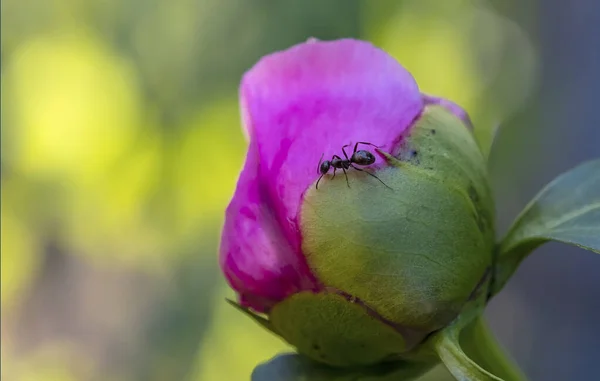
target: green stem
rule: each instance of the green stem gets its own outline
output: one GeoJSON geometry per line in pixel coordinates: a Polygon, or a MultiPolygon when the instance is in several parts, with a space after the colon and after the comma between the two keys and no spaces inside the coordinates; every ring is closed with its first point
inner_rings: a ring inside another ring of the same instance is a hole
{"type": "Polygon", "coordinates": [[[481,381],[527,381],[525,376],[505,353],[484,322],[482,313],[485,306],[485,294],[480,299],[472,301],[466,308],[464,312],[449,326],[437,333],[432,340],[433,348],[452,375],[458,380],[481,381]]]}
{"type": "Polygon", "coordinates": [[[463,330],[460,335],[460,342],[464,351],[469,357],[486,370],[506,381],[522,381],[527,380],[525,376],[501,347],[493,335],[482,317],[480,316],[463,330]]]}

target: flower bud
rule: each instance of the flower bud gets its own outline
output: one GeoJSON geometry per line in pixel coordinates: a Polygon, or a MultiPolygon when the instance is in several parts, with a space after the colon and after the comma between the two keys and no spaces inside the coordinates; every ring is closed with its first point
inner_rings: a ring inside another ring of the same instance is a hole
{"type": "Polygon", "coordinates": [[[265,325],[310,357],[334,366],[364,365],[410,355],[429,333],[444,327],[459,314],[466,302],[481,289],[489,272],[494,235],[493,206],[484,159],[473,138],[467,114],[452,102],[420,93],[412,76],[389,55],[367,43],[353,40],[323,42],[314,40],[265,57],[244,76],[241,88],[241,102],[244,122],[250,140],[246,160],[233,198],[227,210],[221,245],[221,266],[231,286],[238,292],[241,306],[267,317],[265,325]]]}

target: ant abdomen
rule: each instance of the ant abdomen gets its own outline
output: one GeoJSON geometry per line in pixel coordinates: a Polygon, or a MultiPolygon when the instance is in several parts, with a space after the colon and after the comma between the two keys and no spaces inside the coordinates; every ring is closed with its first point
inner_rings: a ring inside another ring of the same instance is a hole
{"type": "Polygon", "coordinates": [[[365,150],[360,150],[354,153],[353,152],[351,159],[350,159],[352,163],[363,166],[369,165],[374,163],[376,159],[374,155],[370,152],[365,150]]]}

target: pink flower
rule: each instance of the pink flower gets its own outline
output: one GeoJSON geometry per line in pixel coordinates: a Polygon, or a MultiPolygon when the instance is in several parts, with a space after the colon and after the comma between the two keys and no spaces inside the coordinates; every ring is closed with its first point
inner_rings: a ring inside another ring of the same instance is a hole
{"type": "MultiPolygon", "coordinates": [[[[259,312],[268,312],[272,306],[293,294],[303,291],[319,291],[327,287],[311,271],[302,250],[303,239],[299,223],[299,212],[305,194],[319,178],[317,167],[322,154],[326,160],[341,152],[341,146],[361,141],[369,142],[392,154],[397,154],[403,141],[428,104],[439,104],[470,124],[467,114],[452,102],[422,94],[411,74],[385,52],[366,42],[348,39],[333,41],[310,41],[264,57],[244,75],[241,85],[240,98],[244,125],[250,140],[245,163],[234,195],[227,209],[220,250],[220,264],[230,285],[239,293],[240,303],[259,312]]],[[[387,165],[382,155],[376,155],[377,162],[369,168],[375,171],[387,165]]]]}

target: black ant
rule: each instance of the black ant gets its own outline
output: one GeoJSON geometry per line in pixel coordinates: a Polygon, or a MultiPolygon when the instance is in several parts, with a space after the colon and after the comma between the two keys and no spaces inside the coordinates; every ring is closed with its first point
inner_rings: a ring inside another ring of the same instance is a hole
{"type": "Polygon", "coordinates": [[[348,187],[350,187],[346,170],[352,168],[359,171],[364,172],[380,181],[385,186],[390,189],[392,189],[375,175],[358,167],[352,164],[363,166],[372,165],[376,160],[374,155],[370,152],[366,150],[357,150],[359,144],[370,145],[377,148],[381,148],[371,143],[365,142],[356,142],[353,152],[350,159],[344,149],[352,144],[348,144],[342,147],[342,150],[345,160],[337,155],[332,156],[331,160],[322,161],[323,155],[321,157],[317,170],[321,175],[317,181],[316,185],[316,189],[318,189],[318,185],[323,176],[328,173],[328,172],[332,166],[334,170],[332,179],[335,178],[336,170],[341,168],[344,173],[348,187]]]}

